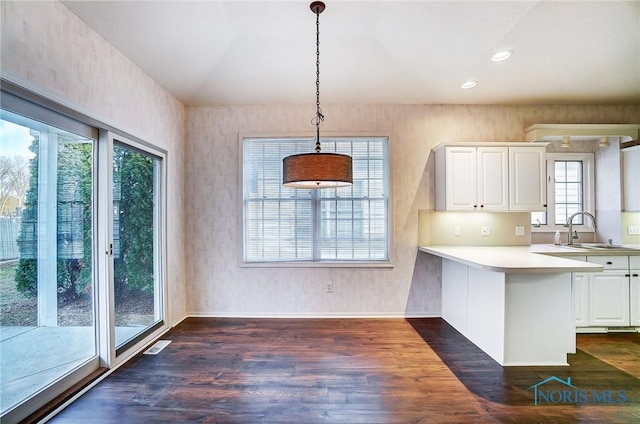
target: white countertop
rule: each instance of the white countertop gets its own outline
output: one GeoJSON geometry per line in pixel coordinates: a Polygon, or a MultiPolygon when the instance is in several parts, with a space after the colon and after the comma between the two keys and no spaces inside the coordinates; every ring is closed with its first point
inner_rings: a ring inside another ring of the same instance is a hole
{"type": "Polygon", "coordinates": [[[455,261],[474,267],[497,272],[512,273],[553,273],[576,272],[599,272],[603,270],[602,265],[582,261],[551,256],[551,254],[559,255],[573,249],[572,255],[586,256],[583,250],[539,245],[532,246],[507,246],[485,247],[463,246],[419,246],[420,251],[455,261]]]}

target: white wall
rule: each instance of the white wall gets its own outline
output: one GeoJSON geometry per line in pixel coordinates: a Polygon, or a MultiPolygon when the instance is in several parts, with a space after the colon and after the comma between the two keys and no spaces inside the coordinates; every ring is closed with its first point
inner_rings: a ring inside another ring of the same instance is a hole
{"type": "Polygon", "coordinates": [[[67,9],[63,4],[56,1],[35,2],[4,1],[0,3],[0,11],[2,15],[1,30],[0,63],[3,77],[31,88],[40,93],[56,99],[77,110],[167,151],[168,187],[168,261],[169,307],[167,319],[170,324],[184,317],[185,311],[184,280],[184,182],[184,165],[185,107],[67,9]]]}
{"type": "Polygon", "coordinates": [[[520,106],[446,105],[323,105],[324,121],[321,132],[388,132],[391,137],[395,267],[391,269],[241,268],[242,210],[240,176],[239,133],[293,133],[314,131],[309,121],[315,113],[311,104],[302,106],[187,107],[187,170],[186,179],[187,217],[187,308],[189,313],[206,315],[269,316],[438,315],[440,311],[440,270],[438,261],[418,251],[418,209],[433,209],[433,163],[429,150],[439,143],[450,141],[520,141],[525,139],[523,128],[535,123],[633,123],[640,114],[640,106],[520,106]],[[325,283],[334,282],[334,293],[324,293],[325,283]]]}
{"type": "Polygon", "coordinates": [[[424,254],[418,255],[418,209],[431,209],[430,149],[442,141],[516,141],[524,139],[523,128],[534,123],[635,123],[640,113],[640,106],[551,106],[381,105],[322,105],[326,119],[321,130],[328,132],[389,132],[391,136],[395,254],[395,269],[274,269],[241,267],[241,192],[239,174],[239,133],[285,133],[314,131],[309,122],[314,113],[313,105],[295,106],[252,106],[187,108],[187,150],[183,150],[185,109],[182,105],[57,1],[33,2],[1,1],[1,64],[3,76],[22,81],[71,105],[92,116],[168,151],[168,241],[169,323],[180,319],[186,311],[194,314],[271,316],[390,315],[422,315],[439,314],[439,265],[424,254]],[[335,292],[327,295],[323,290],[327,281],[335,282],[335,292]]]}

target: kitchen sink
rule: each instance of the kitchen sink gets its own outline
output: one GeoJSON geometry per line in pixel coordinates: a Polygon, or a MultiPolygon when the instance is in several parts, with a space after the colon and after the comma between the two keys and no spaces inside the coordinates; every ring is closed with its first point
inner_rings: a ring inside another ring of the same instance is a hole
{"type": "Polygon", "coordinates": [[[610,251],[636,251],[640,250],[638,248],[612,244],[598,243],[575,243],[572,245],[562,245],[562,247],[581,249],[591,250],[610,251]]]}

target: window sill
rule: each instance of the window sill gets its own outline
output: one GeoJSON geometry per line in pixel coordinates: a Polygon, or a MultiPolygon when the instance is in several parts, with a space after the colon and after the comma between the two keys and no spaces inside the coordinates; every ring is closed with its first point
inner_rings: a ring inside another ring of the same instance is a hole
{"type": "Polygon", "coordinates": [[[394,268],[394,264],[389,261],[371,262],[355,262],[351,261],[337,262],[310,262],[306,261],[294,262],[288,262],[280,261],[278,262],[242,262],[239,266],[247,268],[394,268]]]}

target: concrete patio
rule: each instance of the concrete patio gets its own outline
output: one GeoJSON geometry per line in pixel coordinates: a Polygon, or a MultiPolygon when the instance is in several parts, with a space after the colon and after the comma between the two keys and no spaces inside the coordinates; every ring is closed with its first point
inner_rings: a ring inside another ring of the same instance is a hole
{"type": "MultiPolygon", "coordinates": [[[[4,412],[20,402],[36,393],[95,356],[96,350],[95,331],[93,327],[59,327],[13,326],[11,327],[0,327],[0,410],[4,412]]],[[[116,340],[124,341],[134,336],[146,327],[134,326],[136,327],[116,327],[116,340]]]]}

